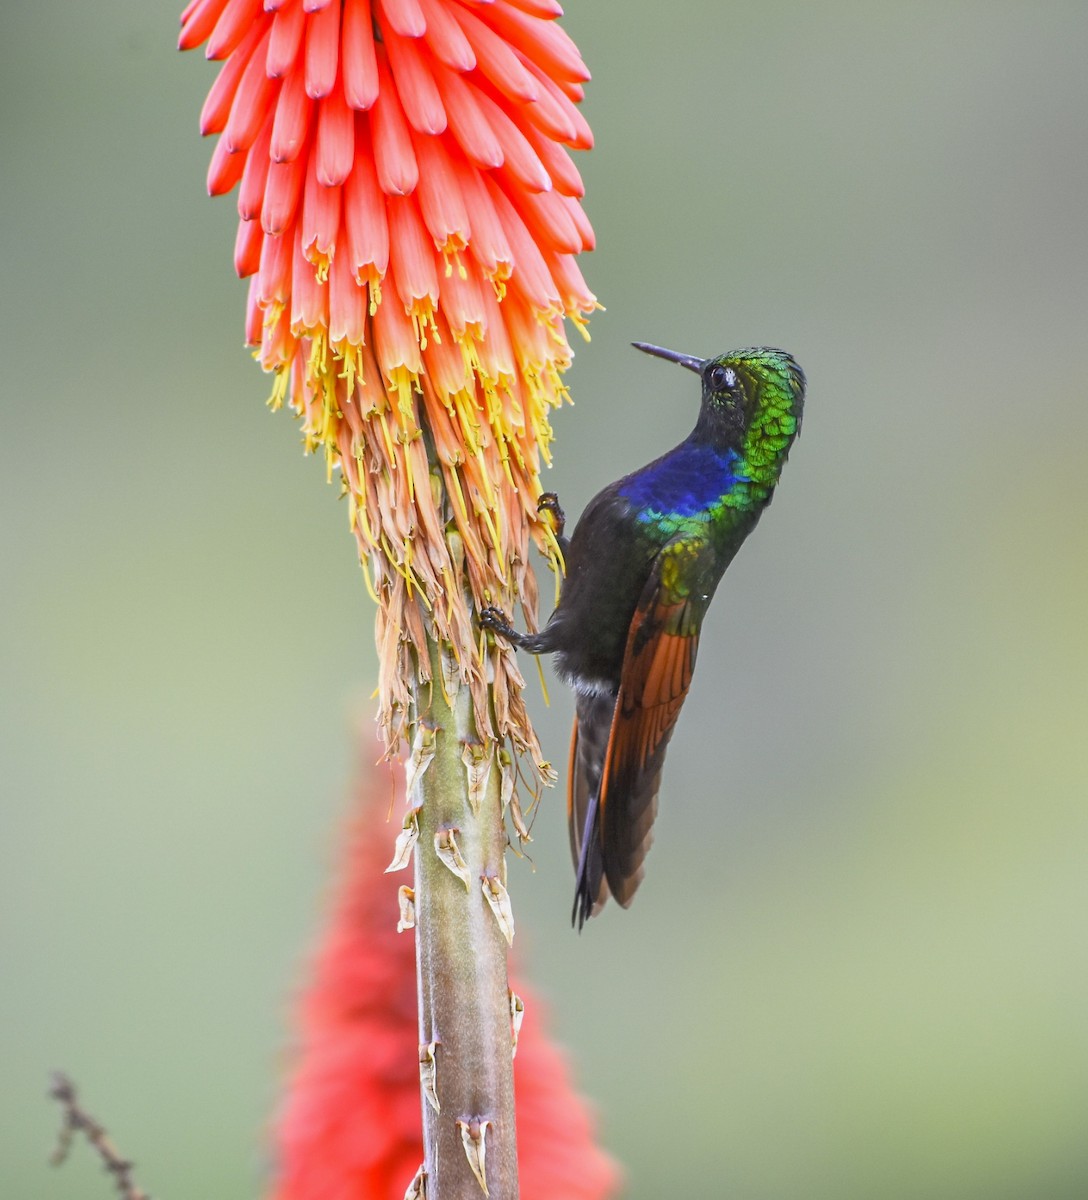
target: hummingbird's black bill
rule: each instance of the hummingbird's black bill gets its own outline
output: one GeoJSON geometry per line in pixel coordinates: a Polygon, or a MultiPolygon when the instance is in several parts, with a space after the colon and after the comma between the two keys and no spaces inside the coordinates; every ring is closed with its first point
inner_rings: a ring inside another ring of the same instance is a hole
{"type": "Polygon", "coordinates": [[[661,347],[647,343],[633,342],[632,346],[648,354],[674,362],[695,372],[700,373],[705,364],[706,360],[683,354],[661,347]]]}

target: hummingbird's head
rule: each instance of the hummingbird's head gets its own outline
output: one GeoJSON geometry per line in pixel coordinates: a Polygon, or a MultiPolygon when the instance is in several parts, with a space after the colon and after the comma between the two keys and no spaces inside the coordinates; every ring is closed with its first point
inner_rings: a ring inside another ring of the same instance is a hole
{"type": "Polygon", "coordinates": [[[772,455],[782,461],[800,430],[806,382],[802,369],[787,351],[767,347],[746,348],[711,358],[701,359],[644,343],[632,343],[636,348],[686,367],[699,375],[702,383],[702,403],[694,436],[721,445],[730,445],[750,456],[761,458],[772,455]]]}

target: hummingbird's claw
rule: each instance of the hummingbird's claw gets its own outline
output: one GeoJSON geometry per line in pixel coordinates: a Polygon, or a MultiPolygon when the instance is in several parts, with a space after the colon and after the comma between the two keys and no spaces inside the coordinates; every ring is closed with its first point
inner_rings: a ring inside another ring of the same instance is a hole
{"type": "Polygon", "coordinates": [[[480,626],[509,640],[516,638],[517,634],[503,611],[496,606],[489,605],[480,610],[479,617],[480,626]]]}
{"type": "Polygon", "coordinates": [[[569,540],[564,536],[565,530],[565,515],[559,503],[557,494],[553,492],[545,492],[540,495],[537,504],[538,514],[548,514],[550,520],[546,522],[548,524],[565,560],[569,547],[569,540]]]}
{"type": "Polygon", "coordinates": [[[537,513],[549,513],[552,519],[553,531],[558,539],[562,537],[565,524],[565,515],[559,503],[557,492],[545,492],[540,495],[537,504],[537,513]]]}

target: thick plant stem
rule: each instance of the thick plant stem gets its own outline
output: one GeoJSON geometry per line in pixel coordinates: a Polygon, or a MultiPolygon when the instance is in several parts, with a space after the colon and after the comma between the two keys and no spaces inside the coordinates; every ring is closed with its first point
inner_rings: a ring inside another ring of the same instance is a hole
{"type": "Polygon", "coordinates": [[[482,743],[474,728],[468,687],[457,688],[454,671],[441,669],[448,650],[431,645],[432,682],[417,685],[409,803],[418,810],[419,838],[415,853],[415,907],[426,1200],[516,1200],[518,1189],[514,1108],[510,996],[507,975],[507,944],[499,918],[484,893],[498,884],[505,896],[505,833],[496,745],[482,743]]]}

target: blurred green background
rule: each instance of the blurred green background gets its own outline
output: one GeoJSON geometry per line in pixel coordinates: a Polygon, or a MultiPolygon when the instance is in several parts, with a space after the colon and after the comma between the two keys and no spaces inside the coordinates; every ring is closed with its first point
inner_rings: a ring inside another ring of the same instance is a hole
{"type": "MultiPolygon", "coordinates": [[[[773,507],[729,574],[709,619],[693,693],[673,744],[649,875],[630,913],[611,908],[579,938],[569,930],[571,882],[561,795],[549,796],[535,827],[535,867],[512,866],[522,954],[629,1176],[631,1200],[683,1194],[763,1200],[1083,1198],[1088,1192],[1088,497],[1085,332],[1088,309],[1088,7],[1082,3],[740,4],[572,4],[566,23],[595,75],[585,104],[599,147],[580,159],[600,248],[583,266],[604,305],[569,377],[577,406],[558,415],[555,485],[572,515],[603,484],[685,435],[696,407],[690,376],[627,349],[636,337],[702,355],[758,341],[792,349],[811,380],[805,427],[773,507]]],[[[266,1174],[265,1123],[277,1097],[291,1005],[316,930],[375,671],[370,608],[337,492],[300,452],[297,425],[264,409],[268,385],[242,345],[243,287],[232,278],[233,200],[207,201],[197,115],[215,70],[198,55],[177,56],[172,5],[106,0],[93,5],[8,5],[0,21],[3,403],[3,520],[0,1195],[49,1200],[112,1194],[85,1147],[58,1173],[45,1166],[58,1118],[43,1096],[51,1066],[69,1070],[157,1197],[257,1197],[266,1174]]],[[[531,683],[545,745],[564,762],[572,704],[558,685],[546,711],[531,683]]]]}

